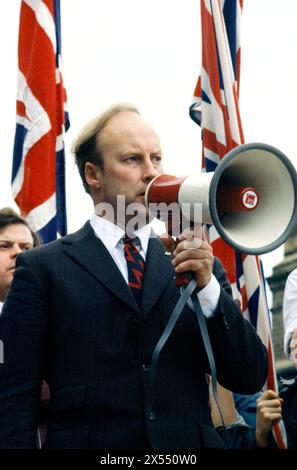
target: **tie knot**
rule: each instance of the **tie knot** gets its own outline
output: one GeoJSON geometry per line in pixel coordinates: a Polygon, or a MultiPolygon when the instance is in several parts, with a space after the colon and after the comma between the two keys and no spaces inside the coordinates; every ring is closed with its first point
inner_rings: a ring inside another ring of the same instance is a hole
{"type": "Polygon", "coordinates": [[[137,237],[133,237],[133,238],[129,236],[126,234],[123,236],[123,240],[125,244],[126,243],[133,242],[136,238],[137,237]]]}
{"type": "Polygon", "coordinates": [[[123,236],[124,250],[126,258],[129,257],[129,253],[133,253],[133,254],[137,255],[136,258],[142,260],[142,257],[140,253],[141,247],[141,243],[139,237],[136,236],[133,238],[125,234],[124,238],[123,236]]]}
{"type": "Polygon", "coordinates": [[[131,237],[126,234],[125,234],[123,238],[123,242],[125,246],[128,245],[132,247],[133,248],[140,245],[141,247],[140,241],[138,236],[131,237]]]}

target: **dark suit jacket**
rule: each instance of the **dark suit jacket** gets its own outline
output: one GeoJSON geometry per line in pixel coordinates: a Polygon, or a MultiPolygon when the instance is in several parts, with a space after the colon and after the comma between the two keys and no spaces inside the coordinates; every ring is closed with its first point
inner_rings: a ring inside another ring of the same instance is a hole
{"type": "MultiPolygon", "coordinates": [[[[171,259],[165,255],[163,246],[158,239],[150,239],[147,255],[142,304],[140,309],[116,265],[101,241],[95,237],[90,223],[77,232],[45,246],[31,250],[18,257],[15,275],[0,321],[0,337],[4,343],[5,362],[0,367],[0,447],[5,448],[35,448],[42,378],[49,384],[51,395],[50,412],[46,448],[133,448],[151,446],[157,448],[184,448],[217,447],[221,445],[212,426],[208,404],[208,388],[204,375],[209,368],[200,333],[193,312],[186,307],[161,353],[156,384],[154,415],[149,416],[147,408],[150,363],[153,350],[180,296],[179,291],[175,286],[171,259]]],[[[220,303],[216,316],[207,321],[217,367],[218,381],[227,388],[243,394],[254,393],[262,387],[266,377],[266,351],[251,325],[246,321],[230,297],[230,288],[221,265],[216,258],[213,271],[221,285],[220,303]]]]}

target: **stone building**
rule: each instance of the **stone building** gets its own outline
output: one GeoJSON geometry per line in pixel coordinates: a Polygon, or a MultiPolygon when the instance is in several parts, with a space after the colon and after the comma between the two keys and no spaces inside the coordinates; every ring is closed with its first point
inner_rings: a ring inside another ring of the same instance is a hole
{"type": "Polygon", "coordinates": [[[297,228],[296,228],[285,244],[284,251],[284,257],[282,261],[273,268],[273,273],[267,280],[273,296],[272,308],[271,309],[272,314],[273,330],[272,334],[277,370],[282,370],[291,366],[290,360],[285,356],[283,348],[283,338],[284,332],[283,328],[282,309],[283,299],[285,284],[289,273],[297,267],[297,228]]]}

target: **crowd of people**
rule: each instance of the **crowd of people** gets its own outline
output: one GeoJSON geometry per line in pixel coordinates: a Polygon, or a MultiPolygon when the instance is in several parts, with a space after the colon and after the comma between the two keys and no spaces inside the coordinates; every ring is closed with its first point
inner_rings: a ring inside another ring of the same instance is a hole
{"type": "MultiPolygon", "coordinates": [[[[43,247],[25,220],[9,208],[0,210],[0,309],[0,338],[4,346],[4,360],[0,367],[0,448],[142,448],[146,449],[247,448],[276,447],[271,433],[273,424],[283,418],[287,429],[289,447],[297,447],[296,385],[292,384],[288,393],[282,397],[272,390],[262,391],[267,375],[267,352],[252,325],[245,320],[236,302],[232,300],[231,288],[220,260],[214,256],[204,231],[199,236],[191,230],[181,234],[177,244],[170,236],[170,251],[153,231],[144,196],[148,184],[163,171],[162,152],[159,136],[134,106],[120,104],[110,108],[85,126],[78,137],[73,148],[77,166],[85,189],[94,202],[94,213],[80,230],[43,247]],[[186,304],[160,355],[153,394],[151,376],[154,351],[180,298],[180,288],[176,286],[174,275],[191,271],[195,284],[195,294],[200,303],[210,339],[217,372],[217,396],[214,395],[208,356],[190,304],[186,304]],[[139,216],[132,232],[131,227],[136,208],[139,216]],[[119,202],[119,194],[124,198],[124,207],[119,202]]],[[[285,348],[296,367],[297,347],[297,268],[288,277],[284,299],[285,348]]]]}

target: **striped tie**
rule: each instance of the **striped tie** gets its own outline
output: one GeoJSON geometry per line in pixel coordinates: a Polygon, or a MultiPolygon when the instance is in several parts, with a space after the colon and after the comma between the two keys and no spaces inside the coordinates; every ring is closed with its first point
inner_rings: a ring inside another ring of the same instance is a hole
{"type": "Polygon", "coordinates": [[[124,242],[124,252],[127,264],[128,274],[128,284],[131,289],[139,306],[141,304],[142,288],[145,263],[134,242],[139,239],[137,238],[132,239],[126,235],[123,240],[124,242]]]}

